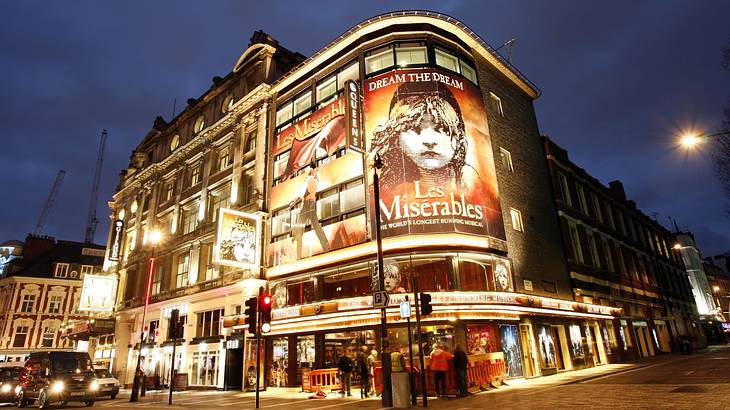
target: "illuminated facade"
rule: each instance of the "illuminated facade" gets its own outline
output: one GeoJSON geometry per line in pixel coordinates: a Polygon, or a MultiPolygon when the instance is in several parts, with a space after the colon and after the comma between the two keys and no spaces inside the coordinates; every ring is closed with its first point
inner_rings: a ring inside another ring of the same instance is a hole
{"type": "MultiPolygon", "coordinates": [[[[101,271],[104,254],[104,246],[59,240],[47,236],[29,235],[24,243],[13,241],[15,257],[6,264],[4,274],[0,281],[0,361],[24,361],[30,352],[40,350],[66,350],[75,348],[81,351],[89,351],[93,358],[97,347],[101,351],[105,347],[97,345],[97,341],[77,343],[63,336],[69,325],[76,322],[85,322],[91,319],[88,313],[80,310],[82,277],[101,271]]],[[[100,366],[111,361],[111,348],[109,355],[96,361],[100,366]]]]}

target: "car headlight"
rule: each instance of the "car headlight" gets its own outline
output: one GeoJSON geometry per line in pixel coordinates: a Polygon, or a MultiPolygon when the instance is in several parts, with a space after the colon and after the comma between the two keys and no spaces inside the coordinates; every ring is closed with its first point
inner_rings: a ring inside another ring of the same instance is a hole
{"type": "Polygon", "coordinates": [[[12,386],[9,384],[3,384],[1,388],[1,389],[3,393],[7,393],[11,391],[12,390],[12,386]]]}
{"type": "Polygon", "coordinates": [[[21,390],[21,386],[20,385],[16,385],[15,390],[16,397],[20,392],[21,390]]]}
{"type": "Polygon", "coordinates": [[[51,388],[52,392],[57,393],[59,393],[63,391],[65,386],[64,387],[64,383],[61,381],[56,381],[52,386],[51,388]]]}
{"type": "Polygon", "coordinates": [[[98,382],[95,380],[91,382],[90,387],[91,390],[94,391],[98,390],[99,386],[98,382]]]}

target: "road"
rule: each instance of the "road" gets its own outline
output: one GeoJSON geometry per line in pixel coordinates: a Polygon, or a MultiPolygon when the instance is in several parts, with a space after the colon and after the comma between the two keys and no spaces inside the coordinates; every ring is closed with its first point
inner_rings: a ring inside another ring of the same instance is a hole
{"type": "MultiPolygon", "coordinates": [[[[669,355],[634,363],[612,365],[521,381],[515,381],[506,386],[479,393],[463,399],[429,399],[429,408],[454,410],[483,409],[604,409],[730,409],[730,347],[720,347],[689,356],[669,355]]],[[[224,408],[237,409],[254,409],[254,398],[251,393],[204,391],[188,391],[175,394],[173,406],[168,406],[166,392],[149,392],[139,403],[129,404],[124,394],[115,400],[98,400],[94,407],[125,409],[192,409],[199,410],[224,408]]],[[[297,392],[293,389],[271,389],[261,394],[260,408],[275,410],[373,410],[381,408],[379,399],[359,400],[359,390],[353,389],[353,397],[342,398],[335,392],[325,399],[308,399],[309,394],[297,392]]],[[[68,407],[82,408],[82,404],[68,407]]]]}

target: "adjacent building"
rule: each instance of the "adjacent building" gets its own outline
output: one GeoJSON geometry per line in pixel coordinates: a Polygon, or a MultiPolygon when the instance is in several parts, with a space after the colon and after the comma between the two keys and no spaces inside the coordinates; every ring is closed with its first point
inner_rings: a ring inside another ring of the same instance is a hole
{"type": "Polygon", "coordinates": [[[616,357],[621,359],[646,357],[678,348],[681,339],[695,339],[695,323],[699,319],[685,269],[679,251],[674,247],[676,240],[672,233],[638,209],[635,202],[627,198],[621,181],[611,181],[607,187],[570,160],[567,151],[545,136],[543,140],[558,212],[573,294],[575,300],[621,308],[621,314],[613,324],[621,342],[617,346],[616,357]]]}
{"type": "Polygon", "coordinates": [[[7,258],[0,281],[0,354],[0,361],[24,361],[30,352],[40,350],[62,350],[77,349],[81,351],[89,351],[89,345],[85,343],[76,343],[71,339],[64,337],[66,329],[74,322],[86,322],[92,319],[89,313],[80,310],[83,277],[101,272],[105,246],[53,239],[53,237],[30,234],[24,242],[14,241],[4,243],[2,249],[13,248],[7,252],[13,258],[7,258]]]}

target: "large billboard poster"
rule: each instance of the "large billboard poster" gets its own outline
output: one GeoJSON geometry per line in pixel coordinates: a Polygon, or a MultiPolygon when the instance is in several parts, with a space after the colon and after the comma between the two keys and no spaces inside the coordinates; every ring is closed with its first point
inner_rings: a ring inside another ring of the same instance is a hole
{"type": "Polygon", "coordinates": [[[365,188],[362,182],[363,172],[363,156],[355,150],[361,145],[356,119],[347,118],[347,114],[358,113],[357,100],[348,93],[283,130],[274,137],[273,154],[278,159],[274,166],[275,185],[271,189],[272,231],[273,242],[268,248],[269,265],[280,265],[330,251],[365,242],[366,238],[365,199],[365,188]],[[354,149],[342,154],[346,146],[354,149]]]}
{"type": "MultiPolygon", "coordinates": [[[[364,85],[364,120],[369,164],[372,165],[375,154],[379,155],[384,165],[380,173],[380,191],[381,231],[384,237],[422,233],[461,233],[505,239],[505,235],[498,195],[496,177],[485,109],[480,91],[467,80],[437,69],[412,69],[393,71],[367,80],[364,85]]],[[[373,196],[370,195],[371,210],[375,209],[373,196]]]]}
{"type": "Polygon", "coordinates": [[[239,212],[230,209],[220,208],[219,212],[218,221],[217,240],[215,250],[215,257],[214,262],[218,264],[242,268],[248,268],[255,269],[259,267],[260,222],[260,218],[256,215],[239,212]]]}
{"type": "Polygon", "coordinates": [[[86,274],[83,278],[81,297],[79,305],[79,311],[111,312],[114,308],[116,296],[117,284],[118,280],[116,276],[106,275],[94,275],[86,274]]]}

